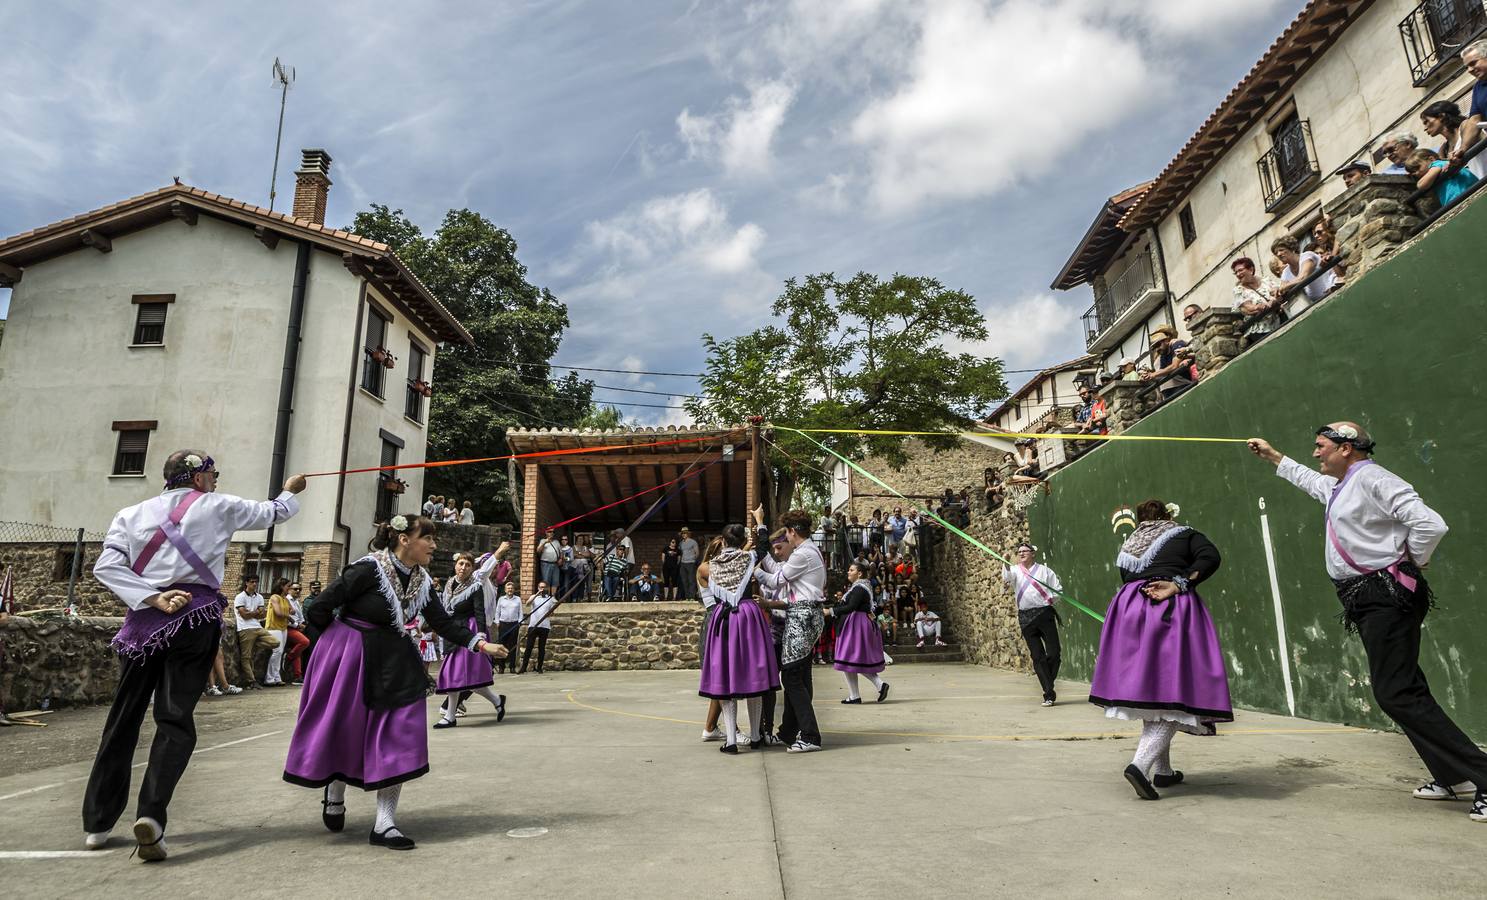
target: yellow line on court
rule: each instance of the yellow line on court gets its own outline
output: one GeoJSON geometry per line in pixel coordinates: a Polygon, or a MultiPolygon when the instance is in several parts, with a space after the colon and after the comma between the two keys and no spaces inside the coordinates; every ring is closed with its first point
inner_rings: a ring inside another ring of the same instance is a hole
{"type": "MultiPolygon", "coordinates": [[[[1116,732],[1092,732],[1049,735],[978,735],[930,732],[869,731],[865,730],[835,731],[822,729],[822,734],[872,736],[915,737],[996,742],[1035,741],[1064,741],[1132,738],[1136,736],[1136,731],[1116,732]]],[[[1244,729],[1223,729],[1219,736],[1242,735],[1351,734],[1368,734],[1368,730],[1344,726],[1321,726],[1310,728],[1244,729]]],[[[566,691],[569,703],[594,712],[646,720],[696,726],[703,724],[700,720],[690,720],[632,712],[593,705],[577,699],[577,690],[566,691]]]]}

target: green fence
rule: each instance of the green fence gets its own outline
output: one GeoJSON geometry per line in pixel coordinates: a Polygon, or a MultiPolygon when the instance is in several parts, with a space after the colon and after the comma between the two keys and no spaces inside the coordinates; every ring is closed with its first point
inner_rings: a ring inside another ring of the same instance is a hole
{"type": "MultiPolygon", "coordinates": [[[[1487,450],[1487,202],[1477,202],[1276,336],[1239,357],[1221,373],[1141,422],[1132,434],[1266,437],[1281,451],[1308,464],[1313,432],[1319,425],[1341,419],[1358,420],[1375,435],[1378,462],[1411,482],[1452,528],[1427,573],[1439,606],[1427,619],[1420,660],[1436,695],[1458,722],[1479,740],[1487,738],[1487,578],[1482,571],[1487,485],[1481,470],[1487,450]]],[[[1363,648],[1338,622],[1339,605],[1323,565],[1323,506],[1282,480],[1242,445],[1112,441],[1052,476],[1051,491],[1029,510],[1032,533],[1072,595],[1103,612],[1119,583],[1114,557],[1131,525],[1111,524],[1118,511],[1153,496],[1181,505],[1180,520],[1209,535],[1224,554],[1222,569],[1200,590],[1218,625],[1236,705],[1273,712],[1290,711],[1282,659],[1288,660],[1295,714],[1312,719],[1377,726],[1390,724],[1374,705],[1363,648]],[[1263,534],[1267,525],[1274,553],[1267,554],[1263,534]],[[1272,560],[1280,613],[1271,588],[1272,560]]],[[[1068,676],[1089,678],[1098,642],[1098,624],[1069,610],[1064,657],[1068,676]]]]}

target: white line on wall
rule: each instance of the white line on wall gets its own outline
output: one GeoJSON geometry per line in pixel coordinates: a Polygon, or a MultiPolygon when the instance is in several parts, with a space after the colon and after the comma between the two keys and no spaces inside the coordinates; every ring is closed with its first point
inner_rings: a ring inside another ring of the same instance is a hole
{"type": "Polygon", "coordinates": [[[1287,705],[1291,715],[1296,716],[1296,707],[1289,660],[1288,644],[1286,636],[1283,610],[1270,532],[1268,525],[1268,515],[1264,513],[1265,502],[1263,496],[1259,500],[1261,530],[1276,622],[1280,662],[1284,682],[1287,705]]]}

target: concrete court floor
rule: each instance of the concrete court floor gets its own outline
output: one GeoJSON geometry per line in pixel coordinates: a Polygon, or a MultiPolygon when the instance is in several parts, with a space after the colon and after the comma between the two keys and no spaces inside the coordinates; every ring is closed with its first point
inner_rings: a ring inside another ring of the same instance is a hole
{"type": "Polygon", "coordinates": [[[198,751],[171,807],[169,862],[146,865],[133,858],[126,820],[105,852],[22,858],[27,851],[80,851],[80,796],[105,711],[100,708],[54,713],[49,728],[0,730],[0,895],[19,898],[98,896],[417,896],[453,888],[476,896],[569,897],[980,897],[995,896],[1480,897],[1487,827],[1467,820],[1465,803],[1422,802],[1409,795],[1425,775],[1403,736],[1247,712],[1217,738],[1176,737],[1173,761],[1190,779],[1157,802],[1139,802],[1119,774],[1132,752],[1134,725],[1104,720],[1076,683],[1063,684],[1061,705],[1042,709],[1031,677],[965,665],[892,666],[889,702],[846,707],[841,676],[819,666],[814,674],[827,751],[797,756],[774,750],[725,756],[701,741],[695,671],[568,673],[503,678],[511,712],[501,725],[478,697],[458,728],[430,734],[432,773],[405,786],[398,822],[420,845],[407,854],[366,846],[374,805],[369,795],[350,791],[347,830],[332,836],[319,823],[318,793],[284,784],[279,777],[298,699],[293,687],[202,702],[198,751]]]}

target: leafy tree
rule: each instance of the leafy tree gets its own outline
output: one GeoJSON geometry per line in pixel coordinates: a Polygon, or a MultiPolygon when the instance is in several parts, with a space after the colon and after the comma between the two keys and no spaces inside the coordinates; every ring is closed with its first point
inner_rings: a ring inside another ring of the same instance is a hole
{"type": "MultiPolygon", "coordinates": [[[[400,211],[377,204],[356,215],[349,231],[386,243],[475,338],[475,346],[445,345],[436,356],[428,427],[430,460],[502,455],[506,429],[514,427],[574,427],[592,412],[592,383],[572,372],[554,380],[549,364],[569,323],[567,308],[550,291],[528,282],[526,268],[517,259],[517,241],[507,232],[471,209],[450,210],[436,232],[429,237],[400,211]]],[[[427,469],[424,492],[474,500],[486,522],[512,513],[505,465],[492,464],[427,469]]]]}
{"type": "Polygon", "coordinates": [[[620,410],[614,406],[603,406],[596,404],[579,420],[575,427],[603,431],[617,430],[626,427],[620,410]]]}
{"type": "MultiPolygon", "coordinates": [[[[708,355],[699,398],[687,401],[687,409],[701,423],[720,425],[744,422],[750,415],[763,415],[767,421],[796,427],[925,431],[968,428],[1005,390],[1000,359],[952,353],[940,346],[943,339],[986,340],[987,327],[970,294],[946,288],[934,278],[898,275],[885,280],[863,272],[843,282],[830,272],[787,281],[772,313],[784,321],[725,341],[703,335],[708,355]]],[[[774,488],[768,511],[772,517],[789,506],[798,489],[807,498],[829,495],[828,462],[814,445],[797,435],[781,430],[769,436],[768,465],[774,488]]],[[[843,434],[814,436],[845,456],[880,455],[897,465],[906,460],[903,437],[843,434]]],[[[955,437],[927,439],[931,446],[942,449],[955,445],[955,437]]]]}

